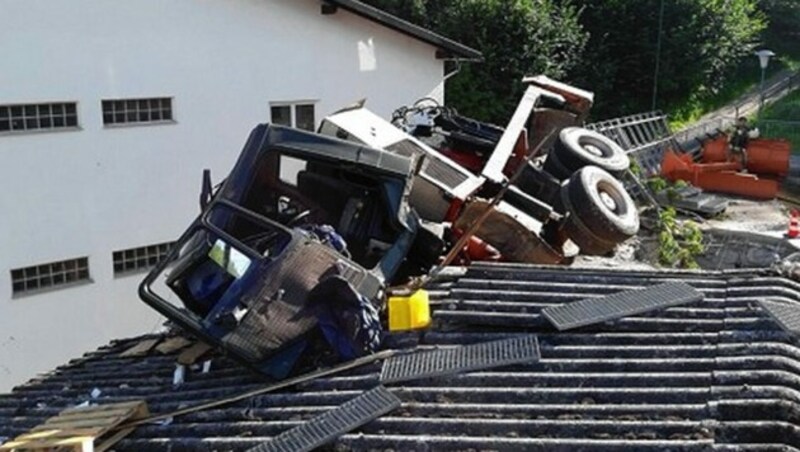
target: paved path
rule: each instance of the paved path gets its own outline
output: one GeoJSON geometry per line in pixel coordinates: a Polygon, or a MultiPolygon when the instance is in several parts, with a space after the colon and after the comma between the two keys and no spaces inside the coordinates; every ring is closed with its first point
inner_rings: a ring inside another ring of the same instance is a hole
{"type": "MultiPolygon", "coordinates": [[[[715,120],[723,118],[735,118],[739,116],[749,116],[756,113],[758,109],[760,97],[760,85],[756,84],[754,87],[726,106],[705,115],[698,119],[697,123],[701,123],[715,120]]],[[[778,89],[781,85],[786,83],[794,75],[800,73],[785,69],[765,80],[764,89],[766,93],[772,93],[764,99],[767,104],[775,101],[788,94],[789,90],[782,90],[778,89]]]]}

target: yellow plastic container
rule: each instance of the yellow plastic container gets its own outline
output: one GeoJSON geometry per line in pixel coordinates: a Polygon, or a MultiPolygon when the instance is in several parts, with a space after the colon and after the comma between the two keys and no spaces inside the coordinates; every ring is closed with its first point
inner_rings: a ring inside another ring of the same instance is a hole
{"type": "Polygon", "coordinates": [[[429,297],[427,291],[423,290],[419,290],[409,296],[389,296],[388,303],[389,331],[402,331],[419,329],[428,327],[431,323],[429,297]]]}

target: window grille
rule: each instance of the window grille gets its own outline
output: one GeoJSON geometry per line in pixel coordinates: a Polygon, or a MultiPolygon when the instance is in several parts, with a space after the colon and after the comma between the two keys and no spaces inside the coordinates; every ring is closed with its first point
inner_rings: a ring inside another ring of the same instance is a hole
{"type": "Polygon", "coordinates": [[[114,274],[119,275],[151,268],[166,256],[174,242],[157,244],[112,252],[114,274]]]}
{"type": "Polygon", "coordinates": [[[142,98],[140,99],[126,99],[102,100],[103,125],[139,124],[173,122],[172,98],[142,98]]]}
{"type": "Polygon", "coordinates": [[[49,263],[11,270],[12,292],[14,295],[72,284],[90,280],[88,257],[82,257],[73,259],[49,263]]]}
{"type": "Polygon", "coordinates": [[[62,102],[60,103],[25,104],[16,104],[0,105],[0,133],[12,132],[41,131],[63,129],[78,129],[77,102],[62,102]]]}

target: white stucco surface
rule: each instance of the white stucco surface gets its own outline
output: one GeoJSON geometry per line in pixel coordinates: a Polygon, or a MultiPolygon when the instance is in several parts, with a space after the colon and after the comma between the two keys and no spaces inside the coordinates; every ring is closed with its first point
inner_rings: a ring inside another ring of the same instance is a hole
{"type": "Polygon", "coordinates": [[[254,124],[269,121],[270,102],[314,100],[317,124],[326,114],[366,96],[370,109],[386,117],[395,108],[430,94],[441,96],[443,66],[433,47],[342,10],[331,16],[320,15],[318,0],[145,0],[129,1],[71,0],[0,0],[0,104],[77,101],[80,131],[0,135],[0,392],[117,337],[142,334],[159,325],[159,317],[138,299],[136,288],[144,274],[115,278],[112,269],[112,251],[175,240],[197,213],[202,168],[210,168],[215,182],[227,174],[254,124]],[[10,269],[84,256],[88,256],[93,283],[12,299],[10,269]],[[173,97],[174,124],[106,128],[102,126],[101,99],[173,97]]]}

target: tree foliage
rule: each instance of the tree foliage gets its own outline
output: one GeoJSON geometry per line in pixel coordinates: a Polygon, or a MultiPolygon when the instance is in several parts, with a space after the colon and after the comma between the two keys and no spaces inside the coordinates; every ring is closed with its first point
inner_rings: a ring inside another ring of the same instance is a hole
{"type": "Polygon", "coordinates": [[[485,57],[482,63],[463,63],[459,73],[447,82],[447,102],[463,114],[503,124],[507,121],[522,91],[521,78],[526,75],[545,74],[561,79],[579,63],[587,37],[578,22],[579,10],[568,1],[540,0],[368,0],[374,5],[481,51],[485,57]]]}
{"type": "MultiPolygon", "coordinates": [[[[371,4],[482,51],[485,62],[464,64],[459,74],[447,82],[447,101],[466,115],[505,124],[522,90],[520,80],[522,76],[543,73],[596,92],[597,103],[592,116],[598,119],[650,110],[657,53],[660,0],[364,0],[371,4]]],[[[760,8],[770,11],[773,16],[797,12],[798,0],[663,0],[664,10],[658,82],[658,107],[667,110],[686,103],[690,99],[701,99],[717,92],[741,60],[749,55],[759,43],[760,35],[766,25],[766,16],[760,8]]],[[[797,32],[798,22],[789,21],[788,32],[797,32]]]]}
{"type": "MultiPolygon", "coordinates": [[[[758,10],[757,0],[664,0],[664,9],[657,91],[657,106],[669,108],[683,103],[691,96],[708,96],[717,93],[742,58],[751,54],[765,25],[764,15],[758,10]]],[[[659,36],[659,15],[662,0],[606,0],[602,2],[583,0],[581,23],[590,34],[586,55],[575,76],[598,94],[598,104],[595,113],[605,117],[628,114],[651,109],[659,36]]]]}

